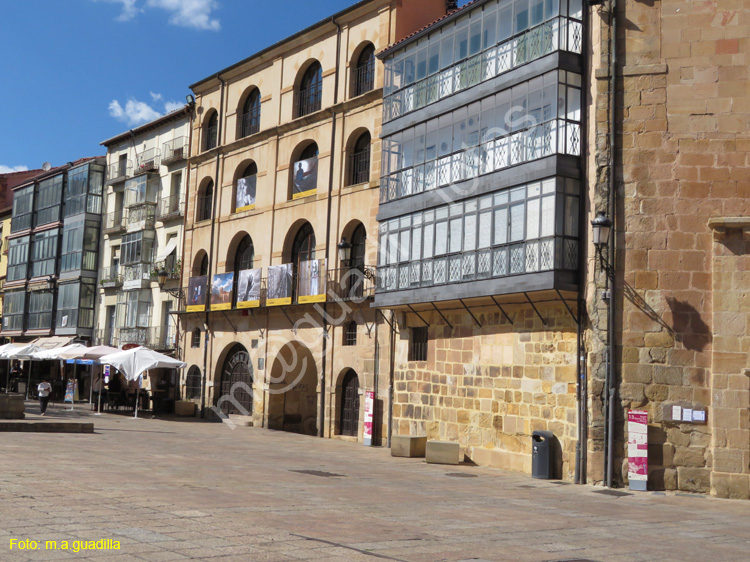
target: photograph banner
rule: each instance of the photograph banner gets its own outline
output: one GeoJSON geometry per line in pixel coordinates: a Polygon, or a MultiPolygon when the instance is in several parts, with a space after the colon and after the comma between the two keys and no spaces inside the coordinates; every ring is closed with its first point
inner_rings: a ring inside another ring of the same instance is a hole
{"type": "Polygon", "coordinates": [[[234,276],[233,272],[221,274],[215,274],[213,277],[211,295],[211,310],[230,310],[232,306],[232,297],[234,276]]]}
{"type": "Polygon", "coordinates": [[[318,158],[314,157],[309,159],[298,161],[293,164],[293,192],[292,196],[294,200],[316,194],[317,188],[318,158]]]}
{"type": "Polygon", "coordinates": [[[257,175],[252,175],[247,177],[237,180],[236,193],[235,212],[249,211],[255,209],[256,205],[256,189],[257,175]]]}
{"type": "Polygon", "coordinates": [[[189,279],[186,312],[201,312],[206,310],[206,304],[207,300],[206,296],[208,276],[202,276],[198,277],[192,277],[189,279]]]}
{"type": "Polygon", "coordinates": [[[292,296],[292,264],[282,264],[284,265],[269,266],[268,271],[268,284],[266,306],[278,306],[291,304],[292,296]]]}
{"type": "Polygon", "coordinates": [[[248,308],[256,308],[260,306],[261,286],[261,268],[245,270],[239,272],[239,277],[237,283],[237,309],[248,308]]]}
{"type": "Polygon", "coordinates": [[[326,298],[326,259],[304,261],[299,263],[298,288],[298,303],[310,303],[325,302],[326,298]]]}

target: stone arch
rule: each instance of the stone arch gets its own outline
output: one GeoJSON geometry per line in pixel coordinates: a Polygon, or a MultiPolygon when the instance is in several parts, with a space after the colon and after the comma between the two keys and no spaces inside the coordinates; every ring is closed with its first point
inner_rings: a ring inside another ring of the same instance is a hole
{"type": "Polygon", "coordinates": [[[202,383],[202,375],[200,367],[196,365],[192,365],[188,371],[185,377],[183,399],[191,401],[200,400],[202,383]]]}
{"type": "Polygon", "coordinates": [[[270,371],[268,410],[268,428],[310,435],[316,435],[318,431],[318,373],[316,363],[310,350],[300,342],[292,341],[285,344],[278,350],[270,371]]]}
{"type": "Polygon", "coordinates": [[[343,370],[339,375],[335,389],[336,397],[336,426],[338,434],[353,437],[359,437],[360,401],[360,396],[359,391],[361,387],[360,378],[354,369],[348,368],[343,370]]]}
{"type": "Polygon", "coordinates": [[[205,250],[200,250],[198,251],[193,260],[191,271],[191,277],[195,277],[208,274],[203,272],[203,266],[207,264],[208,256],[205,250]]]}
{"type": "Polygon", "coordinates": [[[226,347],[220,356],[217,364],[218,370],[218,383],[214,398],[215,405],[225,414],[253,415],[253,372],[252,361],[246,348],[241,343],[234,343],[226,347]]]}

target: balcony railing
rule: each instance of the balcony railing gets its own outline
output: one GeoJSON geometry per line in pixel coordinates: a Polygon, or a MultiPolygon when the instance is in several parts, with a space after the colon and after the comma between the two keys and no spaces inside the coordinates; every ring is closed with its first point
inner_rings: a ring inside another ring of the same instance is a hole
{"type": "Polygon", "coordinates": [[[107,214],[104,221],[104,234],[114,234],[126,231],[125,221],[126,213],[121,209],[115,212],[107,214]]]}
{"type": "Polygon", "coordinates": [[[121,182],[132,176],[133,164],[131,160],[123,160],[109,165],[107,169],[107,183],[110,184],[121,182]]]}
{"type": "Polygon", "coordinates": [[[182,217],[184,213],[183,204],[180,195],[173,195],[173,196],[162,198],[159,202],[156,216],[157,220],[162,221],[182,217]]]}
{"type": "Polygon", "coordinates": [[[102,269],[102,277],[100,281],[101,288],[116,288],[121,286],[123,282],[123,278],[121,272],[121,268],[118,266],[111,266],[102,269]]]}
{"type": "Polygon", "coordinates": [[[295,118],[307,115],[320,110],[322,102],[322,86],[318,84],[306,89],[299,90],[295,92],[294,100],[295,114],[295,118]]]}
{"type": "Polygon", "coordinates": [[[176,331],[174,326],[166,326],[168,327],[156,326],[158,327],[138,328],[119,328],[115,335],[118,345],[135,344],[158,350],[165,350],[174,349],[176,345],[176,331]]]}
{"type": "Polygon", "coordinates": [[[258,108],[250,111],[242,116],[241,136],[244,137],[257,133],[260,129],[260,109],[258,108]]]}
{"type": "Polygon", "coordinates": [[[213,196],[211,195],[199,197],[198,206],[199,204],[198,211],[197,221],[203,221],[210,220],[212,215],[212,202],[213,196]]]}
{"type": "Polygon", "coordinates": [[[137,163],[133,175],[135,176],[146,173],[158,172],[160,164],[161,153],[158,149],[152,148],[137,155],[137,163]]]}
{"type": "Polygon", "coordinates": [[[506,72],[558,50],[562,50],[580,54],[582,47],[582,25],[580,21],[563,17],[556,17],[523,32],[470,58],[463,60],[444,70],[392,93],[387,94],[384,100],[384,122],[388,122],[410,112],[430,104],[506,72]]]}
{"type": "Polygon", "coordinates": [[[368,63],[355,69],[354,84],[354,95],[359,96],[374,89],[375,65],[374,60],[370,60],[368,63]]]}
{"type": "Polygon", "coordinates": [[[161,164],[168,165],[188,158],[188,150],[187,137],[182,136],[163,144],[162,151],[161,164]]]}
{"type": "Polygon", "coordinates": [[[121,267],[123,273],[122,277],[124,285],[141,286],[150,283],[151,279],[151,273],[153,266],[149,263],[139,263],[137,264],[125,265],[121,267]]]}
{"type": "Polygon", "coordinates": [[[153,229],[156,221],[156,211],[154,206],[150,205],[143,205],[141,206],[133,207],[128,210],[127,217],[128,230],[139,229],[153,229]]]}

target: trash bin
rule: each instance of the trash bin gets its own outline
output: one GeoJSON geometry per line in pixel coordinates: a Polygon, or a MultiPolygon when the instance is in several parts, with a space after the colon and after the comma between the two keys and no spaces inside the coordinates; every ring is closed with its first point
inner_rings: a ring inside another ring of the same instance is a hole
{"type": "Polygon", "coordinates": [[[553,446],[554,434],[549,431],[543,431],[539,430],[532,433],[532,477],[538,479],[554,479],[554,469],[553,446]]]}

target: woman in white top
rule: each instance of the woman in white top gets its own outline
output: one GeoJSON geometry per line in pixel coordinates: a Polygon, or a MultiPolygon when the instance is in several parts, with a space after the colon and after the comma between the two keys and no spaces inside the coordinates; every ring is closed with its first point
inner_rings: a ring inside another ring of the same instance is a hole
{"type": "Polygon", "coordinates": [[[49,382],[45,378],[38,386],[37,390],[40,403],[41,415],[44,416],[46,412],[47,406],[49,401],[52,388],[49,382]]]}

